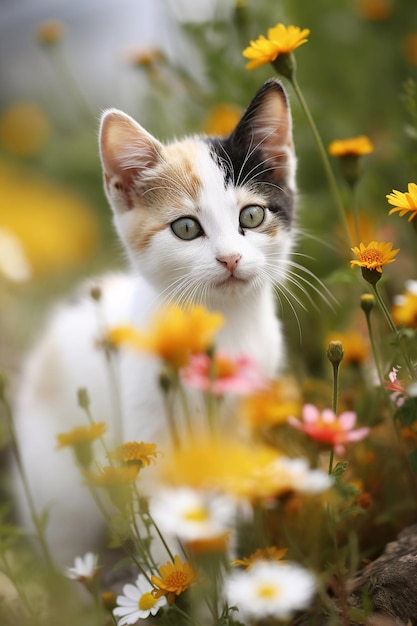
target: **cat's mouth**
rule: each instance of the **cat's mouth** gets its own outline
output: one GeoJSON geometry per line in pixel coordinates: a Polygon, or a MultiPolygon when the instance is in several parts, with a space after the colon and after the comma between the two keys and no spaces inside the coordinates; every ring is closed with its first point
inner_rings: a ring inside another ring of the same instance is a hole
{"type": "Polygon", "coordinates": [[[250,282],[250,278],[244,278],[236,276],[232,274],[227,277],[216,282],[215,286],[222,288],[229,288],[233,286],[237,287],[242,286],[242,287],[246,285],[250,282]]]}

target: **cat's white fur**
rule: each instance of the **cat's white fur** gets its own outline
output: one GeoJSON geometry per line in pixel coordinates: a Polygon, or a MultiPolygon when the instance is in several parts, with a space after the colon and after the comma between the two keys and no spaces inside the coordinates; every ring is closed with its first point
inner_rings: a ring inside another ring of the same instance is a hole
{"type": "MultiPolygon", "coordinates": [[[[293,241],[286,224],[274,230],[275,215],[268,215],[261,229],[246,230],[244,237],[238,227],[240,210],[247,205],[266,204],[256,185],[225,185],[224,174],[211,156],[206,142],[196,137],[164,147],[128,116],[114,109],[104,114],[101,129],[101,150],[106,192],[113,209],[115,226],[128,254],[132,268],[130,273],[105,276],[94,283],[100,285],[101,299],[98,303],[90,297],[88,284],[81,290],[77,301],[60,305],[53,314],[44,334],[27,360],[15,404],[16,424],[20,449],[37,509],[51,509],[47,535],[54,556],[60,564],[70,564],[75,556],[97,546],[102,527],[100,515],[82,482],[70,449],[56,450],[56,435],[88,422],[77,404],[77,389],[86,388],[91,399],[91,409],[95,420],[108,422],[110,431],[115,414],[114,378],[110,374],[103,351],[97,344],[104,328],[128,322],[144,328],[161,305],[171,302],[183,304],[198,302],[223,314],[226,322],[217,337],[217,346],[235,355],[248,354],[258,361],[268,376],[273,377],[283,362],[284,348],[280,323],[276,318],[273,282],[282,282],[293,241]],[[191,241],[180,241],[168,224],[182,215],[195,216],[203,228],[204,236],[191,241]],[[161,202],[165,191],[168,197],[166,206],[144,207],[143,203],[151,192],[161,202]],[[168,225],[160,227],[164,214],[168,225]]],[[[123,440],[162,442],[167,429],[158,381],[159,363],[156,358],[123,350],[118,357],[116,372],[120,394],[123,440]]],[[[288,189],[295,191],[295,158],[292,150],[291,121],[287,103],[281,89],[268,94],[260,108],[247,152],[265,143],[265,164],[278,150],[288,189]]],[[[19,514],[27,526],[31,526],[30,515],[18,476],[15,485],[19,514]]]]}

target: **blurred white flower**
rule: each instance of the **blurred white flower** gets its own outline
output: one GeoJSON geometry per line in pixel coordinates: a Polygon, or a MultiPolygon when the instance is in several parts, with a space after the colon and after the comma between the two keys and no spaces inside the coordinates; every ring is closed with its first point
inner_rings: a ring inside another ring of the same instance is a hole
{"type": "Polygon", "coordinates": [[[155,589],[143,574],[139,574],[135,584],[126,584],[123,588],[123,595],[117,596],[116,601],[118,605],[113,611],[113,615],[118,619],[118,626],[122,626],[134,624],[140,619],[145,619],[151,615],[154,616],[167,602],[166,597],[155,598],[152,592],[155,589]]]}
{"type": "Polygon", "coordinates": [[[176,489],[166,489],[154,496],[150,503],[151,515],[162,532],[177,536],[182,541],[193,541],[213,539],[224,535],[232,528],[236,510],[235,500],[223,494],[204,493],[185,487],[176,489]]]}
{"type": "Polygon", "coordinates": [[[271,616],[277,619],[289,619],[295,611],[306,608],[311,602],[316,590],[316,584],[314,576],[306,569],[296,564],[267,561],[257,561],[250,569],[234,571],[225,582],[225,593],[230,606],[237,606],[239,610],[238,618],[261,619],[271,616]]]}
{"type": "Polygon", "coordinates": [[[84,583],[93,580],[97,575],[100,569],[98,565],[98,555],[88,552],[82,557],[77,556],[75,559],[74,567],[67,567],[64,574],[69,578],[84,583]]]}
{"type": "Polygon", "coordinates": [[[10,231],[0,227],[0,274],[2,274],[8,279],[14,282],[23,282],[28,280],[31,276],[31,269],[22,245],[18,238],[10,231]]]}

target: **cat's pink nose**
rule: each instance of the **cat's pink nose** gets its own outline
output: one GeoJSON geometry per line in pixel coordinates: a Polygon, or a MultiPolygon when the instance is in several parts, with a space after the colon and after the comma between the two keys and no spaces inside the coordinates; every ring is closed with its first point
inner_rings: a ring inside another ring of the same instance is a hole
{"type": "Polygon", "coordinates": [[[235,254],[231,255],[227,255],[219,257],[216,258],[216,260],[230,271],[230,273],[233,273],[237,267],[238,264],[242,256],[241,254],[235,254]]]}

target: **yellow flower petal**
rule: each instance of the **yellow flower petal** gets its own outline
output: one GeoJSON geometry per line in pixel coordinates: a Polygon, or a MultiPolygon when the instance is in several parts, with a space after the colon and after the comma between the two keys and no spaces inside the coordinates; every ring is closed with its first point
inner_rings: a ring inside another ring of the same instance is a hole
{"type": "Polygon", "coordinates": [[[287,27],[284,24],[280,23],[273,27],[268,29],[268,38],[261,34],[257,40],[251,41],[249,46],[242,53],[244,57],[250,59],[249,63],[246,65],[246,69],[254,69],[268,63],[275,61],[278,56],[288,54],[306,42],[311,30],[307,29],[301,30],[299,27],[291,25],[287,27]]]}

